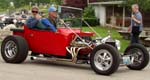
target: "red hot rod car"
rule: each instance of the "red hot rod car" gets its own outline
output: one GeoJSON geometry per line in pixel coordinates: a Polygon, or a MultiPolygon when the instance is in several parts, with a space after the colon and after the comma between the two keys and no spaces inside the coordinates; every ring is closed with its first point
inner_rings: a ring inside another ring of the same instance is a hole
{"type": "Polygon", "coordinates": [[[99,39],[93,40],[92,38],[95,34],[92,32],[83,32],[82,29],[72,28],[69,27],[64,23],[66,27],[58,28],[58,32],[56,33],[52,32],[49,30],[45,30],[31,29],[24,25],[24,29],[12,29],[13,33],[13,35],[7,36],[3,41],[1,47],[1,55],[5,62],[10,63],[20,63],[24,61],[28,55],[28,51],[32,52],[30,56],[32,60],[38,59],[55,60],[69,61],[75,63],[87,63],[91,65],[91,67],[96,73],[104,75],[109,75],[115,72],[118,68],[120,64],[124,64],[125,65],[129,68],[135,70],[140,70],[146,67],[149,61],[149,54],[145,47],[139,44],[133,44],[131,45],[125,50],[124,55],[119,54],[118,45],[117,47],[116,41],[112,40],[110,36],[103,39],[99,39]]]}

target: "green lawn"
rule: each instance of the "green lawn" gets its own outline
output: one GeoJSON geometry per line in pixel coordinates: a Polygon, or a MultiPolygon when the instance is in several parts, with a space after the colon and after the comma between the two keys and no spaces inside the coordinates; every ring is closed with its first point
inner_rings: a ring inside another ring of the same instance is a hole
{"type": "MultiPolygon", "coordinates": [[[[101,37],[105,37],[108,36],[108,31],[112,32],[111,33],[111,35],[113,38],[114,39],[120,40],[121,44],[121,50],[119,51],[123,52],[124,52],[124,51],[127,47],[129,45],[129,41],[122,38],[122,37],[117,31],[117,30],[109,28],[99,27],[93,27],[93,29],[97,31],[101,37]]],[[[87,27],[83,27],[83,30],[86,31],[92,31],[87,27]]]]}

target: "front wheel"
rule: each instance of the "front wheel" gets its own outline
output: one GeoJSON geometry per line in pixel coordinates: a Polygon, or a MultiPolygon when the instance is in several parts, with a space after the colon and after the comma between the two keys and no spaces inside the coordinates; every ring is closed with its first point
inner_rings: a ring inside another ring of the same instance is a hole
{"type": "Polygon", "coordinates": [[[91,68],[97,73],[103,75],[109,75],[113,73],[118,69],[120,62],[120,56],[118,51],[113,46],[106,44],[102,44],[100,45],[95,48],[94,49],[92,53],[91,52],[90,60],[91,68]]]}
{"type": "Polygon", "coordinates": [[[125,55],[130,55],[133,59],[133,60],[132,64],[126,66],[130,69],[135,70],[141,70],[147,66],[149,62],[149,54],[147,50],[143,45],[139,44],[133,44],[129,46],[125,51],[125,55]]]}

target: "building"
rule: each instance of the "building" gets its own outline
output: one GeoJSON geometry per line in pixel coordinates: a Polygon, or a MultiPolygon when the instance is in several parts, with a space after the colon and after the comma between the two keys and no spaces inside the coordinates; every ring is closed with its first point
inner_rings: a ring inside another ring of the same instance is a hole
{"type": "MultiPolygon", "coordinates": [[[[108,21],[107,22],[108,17],[108,15],[110,19],[109,19],[111,23],[113,23],[115,26],[116,24],[115,10],[118,5],[120,5],[124,4],[124,1],[116,0],[117,1],[107,0],[108,1],[100,0],[96,0],[94,1],[89,1],[89,5],[90,5],[94,6],[95,10],[95,16],[100,19],[100,24],[103,26],[105,26],[108,21]]],[[[118,13],[119,17],[121,17],[120,14],[121,12],[122,14],[122,20],[123,18],[122,22],[122,26],[125,26],[125,7],[126,6],[122,7],[122,11],[118,13]]]]}
{"type": "MultiPolygon", "coordinates": [[[[84,9],[86,6],[91,5],[93,6],[95,10],[95,14],[96,18],[98,18],[100,20],[100,24],[103,26],[104,26],[108,23],[110,23],[114,25],[121,26],[126,27],[124,26],[128,27],[130,24],[130,19],[131,11],[130,11],[126,8],[127,7],[122,5],[125,3],[125,0],[70,0],[72,1],[68,0],[64,0],[64,4],[65,6],[69,6],[76,7],[84,9]]],[[[149,17],[150,12],[143,12],[145,13],[141,13],[143,14],[143,18],[144,26],[149,27],[150,27],[150,15],[149,17]]]]}
{"type": "MultiPolygon", "coordinates": [[[[100,20],[100,24],[103,26],[105,26],[106,23],[108,18],[106,17],[109,16],[110,18],[110,15],[107,15],[107,11],[106,12],[107,7],[110,6],[114,5],[123,4],[123,1],[116,1],[106,0],[108,1],[100,0],[70,0],[72,1],[68,0],[64,0],[64,4],[62,5],[69,6],[76,7],[84,9],[87,5],[91,5],[94,6],[95,10],[95,16],[100,20]]],[[[112,13],[115,11],[112,11],[111,15],[112,14],[111,16],[115,14],[116,13],[112,13]]],[[[113,9],[115,8],[111,9],[112,10],[115,10],[113,9]]],[[[121,24],[124,25],[126,24],[121,24]]],[[[108,14],[110,13],[108,10],[109,13],[108,14]]]]}
{"type": "Polygon", "coordinates": [[[64,6],[68,6],[80,8],[84,9],[87,5],[87,0],[63,0],[63,4],[64,6]]]}

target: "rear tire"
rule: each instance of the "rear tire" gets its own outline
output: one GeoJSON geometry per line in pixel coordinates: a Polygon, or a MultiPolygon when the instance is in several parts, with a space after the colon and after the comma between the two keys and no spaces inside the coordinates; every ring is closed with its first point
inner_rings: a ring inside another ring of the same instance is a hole
{"type": "Polygon", "coordinates": [[[102,44],[100,45],[95,48],[94,49],[92,53],[91,52],[90,60],[91,68],[97,73],[103,75],[109,75],[113,73],[118,69],[120,62],[120,56],[118,51],[117,50],[117,49],[110,45],[106,44],[102,44]]]}
{"type": "Polygon", "coordinates": [[[10,63],[22,63],[26,58],[28,54],[28,46],[26,41],[23,37],[19,36],[9,36],[5,38],[2,43],[1,48],[1,52],[2,58],[3,58],[5,62],[10,63]]]}
{"type": "Polygon", "coordinates": [[[134,63],[130,65],[127,65],[128,68],[134,70],[142,70],[143,69],[148,65],[149,61],[149,54],[147,50],[143,45],[139,44],[133,44],[129,46],[125,51],[125,55],[132,55],[135,59],[134,58],[134,63]]]}

